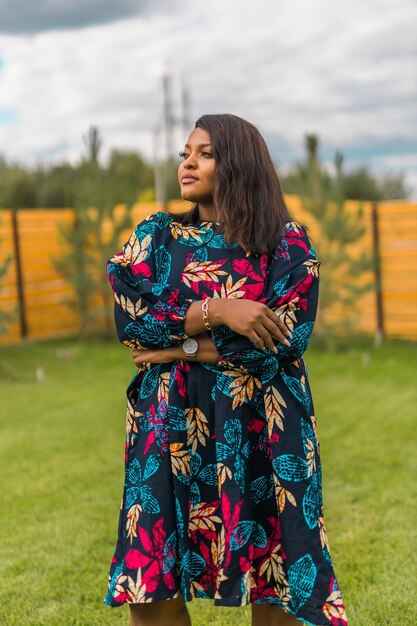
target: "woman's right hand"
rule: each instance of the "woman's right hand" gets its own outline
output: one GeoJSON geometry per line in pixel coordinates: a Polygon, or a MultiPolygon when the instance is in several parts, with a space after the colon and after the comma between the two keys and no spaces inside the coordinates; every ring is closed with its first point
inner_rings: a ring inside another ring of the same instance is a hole
{"type": "Polygon", "coordinates": [[[291,346],[287,338],[293,336],[283,321],[278,318],[267,305],[248,299],[220,298],[212,298],[209,303],[209,319],[213,326],[224,324],[236,332],[249,338],[258,348],[263,349],[268,348],[276,353],[277,351],[273,340],[274,338],[286,345],[291,346]]]}

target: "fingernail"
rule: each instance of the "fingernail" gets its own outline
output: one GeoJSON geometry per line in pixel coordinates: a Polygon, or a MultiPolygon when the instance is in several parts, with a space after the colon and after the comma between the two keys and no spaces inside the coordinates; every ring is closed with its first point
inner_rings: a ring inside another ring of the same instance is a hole
{"type": "Polygon", "coordinates": [[[291,331],[288,331],[287,337],[288,335],[291,339],[293,335],[291,331]]]}
{"type": "Polygon", "coordinates": [[[278,351],[276,347],[274,346],[273,350],[275,354],[278,354],[278,351]]]}
{"type": "Polygon", "coordinates": [[[290,342],[286,339],[285,338],[284,342],[286,345],[290,347],[291,346],[290,342]]]}

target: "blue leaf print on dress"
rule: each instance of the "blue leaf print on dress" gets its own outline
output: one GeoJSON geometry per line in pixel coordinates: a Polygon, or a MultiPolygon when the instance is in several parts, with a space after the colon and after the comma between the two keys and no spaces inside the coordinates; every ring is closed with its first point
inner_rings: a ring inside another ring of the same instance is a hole
{"type": "Polygon", "coordinates": [[[307,455],[309,451],[308,440],[313,442],[315,450],[317,450],[317,443],[315,434],[313,429],[309,422],[302,420],[301,426],[303,441],[303,445],[305,454],[307,455]]]}
{"type": "Polygon", "coordinates": [[[274,284],[273,289],[277,296],[277,297],[281,297],[285,294],[288,289],[286,289],[287,285],[289,282],[289,278],[288,276],[284,276],[274,284]]]}
{"type": "Polygon", "coordinates": [[[282,344],[279,345],[279,351],[281,356],[291,355],[294,359],[301,356],[306,351],[310,341],[311,335],[313,330],[314,322],[305,322],[292,330],[292,337],[290,341],[291,345],[289,347],[282,344]]]}
{"type": "Polygon", "coordinates": [[[236,419],[228,419],[224,427],[224,436],[226,440],[233,448],[235,450],[239,449],[242,433],[242,429],[240,421],[236,419]]]}
{"type": "Polygon", "coordinates": [[[227,445],[220,442],[216,442],[216,457],[217,461],[223,461],[233,454],[233,451],[231,447],[227,445]]]}
{"type": "Polygon", "coordinates": [[[153,293],[158,296],[162,293],[168,282],[171,266],[171,256],[164,246],[160,246],[155,252],[156,281],[152,289],[153,293]]]}
{"type": "Polygon", "coordinates": [[[245,474],[246,462],[242,459],[241,455],[237,455],[235,459],[233,477],[236,483],[239,487],[242,492],[246,491],[245,490],[245,474]]]}
{"type": "Polygon", "coordinates": [[[170,429],[181,431],[186,431],[187,427],[184,410],[177,407],[171,404],[168,404],[167,411],[170,429]]]}
{"type": "Polygon", "coordinates": [[[190,504],[193,506],[197,506],[201,501],[201,497],[200,490],[196,482],[194,481],[190,484],[189,488],[190,500],[190,504]]]}
{"type": "Polygon", "coordinates": [[[234,242],[230,244],[226,243],[225,239],[224,239],[223,235],[219,234],[215,236],[211,239],[211,240],[207,245],[207,247],[211,248],[224,249],[231,249],[235,248],[238,244],[238,242],[234,242]]]}
{"type": "MultiPolygon", "coordinates": [[[[126,469],[126,489],[125,508],[129,508],[139,500],[144,512],[149,513],[157,513],[161,510],[159,504],[151,493],[151,487],[142,484],[145,479],[142,475],[142,470],[138,460],[135,459],[129,463],[126,469]]],[[[155,467],[155,463],[158,463],[159,468],[159,461],[152,461],[153,454],[148,461],[151,460],[151,467],[155,467]]]]}
{"type": "Polygon", "coordinates": [[[151,476],[157,471],[159,467],[161,462],[161,458],[157,455],[151,455],[148,459],[146,463],[143,475],[143,480],[146,480],[151,476]]]}
{"type": "Polygon", "coordinates": [[[252,520],[244,520],[237,525],[230,538],[230,550],[238,550],[250,540],[256,547],[262,548],[267,545],[267,537],[265,531],[260,524],[252,520]]]}
{"type": "Polygon", "coordinates": [[[312,477],[311,481],[303,497],[303,513],[308,527],[312,529],[316,527],[318,523],[318,518],[321,512],[321,499],[319,496],[318,490],[320,486],[319,481],[319,474],[315,473],[312,477]]]}
{"type": "Polygon", "coordinates": [[[104,602],[109,603],[110,603],[113,598],[116,588],[116,583],[117,579],[124,569],[124,558],[121,563],[119,565],[118,564],[114,570],[110,580],[109,585],[108,591],[106,596],[104,602]]]}
{"type": "Polygon", "coordinates": [[[304,458],[290,454],[282,455],[273,460],[273,467],[279,478],[290,481],[299,482],[308,479],[308,465],[304,458]]]}
{"type": "Polygon", "coordinates": [[[309,474],[310,476],[316,471],[317,467],[318,449],[316,436],[314,431],[310,424],[307,421],[303,419],[301,425],[301,429],[303,442],[303,446],[305,455],[309,468],[309,474]]]}
{"type": "Polygon", "coordinates": [[[199,248],[193,252],[189,260],[189,263],[194,262],[203,262],[208,260],[208,254],[206,246],[201,248],[199,248]]]}
{"type": "Polygon", "coordinates": [[[189,463],[190,473],[193,475],[197,475],[201,466],[202,459],[201,458],[200,454],[196,453],[190,453],[190,459],[189,463]]]}
{"type": "Polygon", "coordinates": [[[204,559],[198,554],[189,550],[188,550],[182,559],[181,563],[184,569],[193,577],[198,576],[203,570],[206,564],[204,559]]]}
{"type": "Polygon", "coordinates": [[[215,330],[216,330],[215,337],[218,344],[222,345],[227,341],[225,340],[230,339],[234,337],[234,333],[232,329],[229,327],[225,325],[220,325],[218,326],[217,326],[215,330]]]}
{"type": "Polygon", "coordinates": [[[127,465],[126,471],[126,480],[133,484],[140,484],[142,481],[142,470],[139,462],[136,458],[127,465]]]}
{"type": "Polygon", "coordinates": [[[262,476],[251,482],[250,487],[250,497],[252,505],[255,505],[259,503],[272,497],[273,493],[273,479],[271,475],[266,476],[262,476]]]}
{"type": "Polygon", "coordinates": [[[325,559],[332,568],[333,566],[333,564],[331,556],[327,547],[325,547],[322,549],[322,553],[325,559]]]}
{"type": "Polygon", "coordinates": [[[225,375],[221,373],[219,373],[217,377],[216,384],[217,389],[222,392],[222,393],[228,397],[231,397],[229,396],[230,390],[230,383],[231,381],[230,377],[225,375]]]}
{"type": "Polygon", "coordinates": [[[139,487],[129,487],[129,488],[126,493],[126,497],[125,506],[126,509],[130,509],[130,507],[137,503],[137,501],[139,493],[139,487]]]}
{"type": "Polygon", "coordinates": [[[268,541],[266,533],[263,527],[257,522],[253,522],[253,527],[251,539],[253,543],[256,547],[262,548],[266,547],[268,541]]]}
{"type": "Polygon", "coordinates": [[[294,563],[288,570],[288,583],[291,590],[292,597],[290,602],[291,608],[296,613],[302,605],[305,604],[308,599],[311,595],[313,590],[317,574],[317,569],[310,554],[306,554],[294,563]]]}
{"type": "Polygon", "coordinates": [[[164,574],[166,574],[171,570],[175,563],[176,559],[177,535],[174,530],[167,539],[164,545],[163,554],[163,560],[162,569],[164,574]]]}
{"type": "Polygon", "coordinates": [[[142,380],[140,391],[140,398],[144,399],[150,396],[153,392],[157,386],[161,367],[159,366],[150,367],[152,368],[146,372],[142,380]]]}
{"type": "Polygon", "coordinates": [[[173,220],[172,216],[162,211],[158,211],[157,213],[152,216],[155,221],[156,225],[161,229],[162,229],[168,226],[173,220]]]}
{"type": "Polygon", "coordinates": [[[244,457],[249,458],[252,448],[251,442],[248,440],[242,448],[241,452],[244,457]]]}
{"type": "Polygon", "coordinates": [[[163,327],[157,320],[147,313],[140,323],[136,322],[131,322],[124,327],[125,334],[130,338],[136,340],[140,343],[158,344],[164,348],[170,347],[172,344],[171,335],[167,327],[163,327]]]}
{"type": "Polygon", "coordinates": [[[279,243],[279,244],[275,250],[273,255],[273,259],[283,259],[290,264],[291,260],[289,252],[289,247],[288,243],[286,239],[282,239],[279,243]]]}
{"type": "Polygon", "coordinates": [[[207,484],[215,486],[219,485],[218,484],[217,464],[207,464],[202,470],[199,474],[198,477],[202,480],[207,484]]]}
{"type": "Polygon", "coordinates": [[[176,522],[176,526],[178,535],[182,540],[178,542],[178,552],[181,559],[185,552],[184,547],[186,544],[184,540],[186,535],[185,526],[180,503],[176,495],[175,497],[175,502],[176,522]]]}
{"type": "Polygon", "coordinates": [[[306,392],[304,387],[299,379],[295,377],[289,376],[283,372],[280,373],[284,381],[288,388],[291,392],[305,407],[308,412],[310,406],[311,400],[309,396],[306,392]]]}
{"type": "Polygon", "coordinates": [[[142,485],[139,489],[139,493],[142,505],[143,511],[147,513],[154,514],[160,512],[160,507],[158,502],[151,492],[151,488],[147,485],[142,485]]]}

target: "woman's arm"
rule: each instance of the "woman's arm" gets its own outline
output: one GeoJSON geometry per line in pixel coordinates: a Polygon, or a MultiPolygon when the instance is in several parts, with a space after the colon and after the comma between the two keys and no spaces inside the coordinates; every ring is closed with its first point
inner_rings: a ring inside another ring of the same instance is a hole
{"type": "Polygon", "coordinates": [[[183,297],[178,289],[170,287],[167,282],[172,259],[165,247],[155,245],[155,232],[166,227],[168,223],[166,214],[160,212],[149,216],[137,226],[120,253],[113,256],[107,263],[107,270],[115,300],[115,321],[118,336],[121,342],[131,347],[136,346],[153,350],[179,345],[188,337],[184,327],[185,317],[191,300],[183,297]]]}
{"type": "Polygon", "coordinates": [[[199,346],[197,353],[194,357],[186,356],[181,346],[174,346],[166,349],[158,350],[140,350],[135,347],[132,351],[132,358],[139,369],[145,363],[168,363],[177,360],[184,360],[198,362],[217,363],[219,358],[217,350],[211,338],[205,332],[196,336],[199,346]]]}
{"type": "MultiPolygon", "coordinates": [[[[261,347],[265,346],[274,351],[276,350],[273,338],[289,346],[287,338],[291,333],[283,321],[279,318],[264,304],[246,299],[211,298],[209,302],[209,322],[213,329],[222,325],[226,325],[233,331],[248,338],[255,344],[261,347]]],[[[202,314],[202,299],[192,303],[188,309],[186,315],[184,327],[187,334],[192,335],[204,331],[205,327],[202,314]]]]}
{"type": "Polygon", "coordinates": [[[265,370],[277,370],[281,361],[295,360],[301,356],[307,348],[310,340],[315,320],[318,302],[319,278],[319,262],[304,229],[294,221],[287,225],[284,235],[276,249],[270,264],[266,298],[266,303],[273,315],[280,319],[293,332],[288,346],[279,341],[274,341],[276,352],[269,349],[259,350],[248,337],[233,331],[230,325],[217,326],[213,331],[213,341],[219,353],[220,361],[225,361],[238,367],[242,366],[253,372],[265,370]]]}

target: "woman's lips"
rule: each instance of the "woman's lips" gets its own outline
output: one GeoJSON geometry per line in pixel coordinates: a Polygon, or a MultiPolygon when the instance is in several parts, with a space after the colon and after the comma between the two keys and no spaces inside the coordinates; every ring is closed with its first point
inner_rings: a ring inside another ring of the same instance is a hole
{"type": "Polygon", "coordinates": [[[198,179],[192,176],[184,176],[181,180],[182,184],[189,184],[197,181],[198,179]]]}

